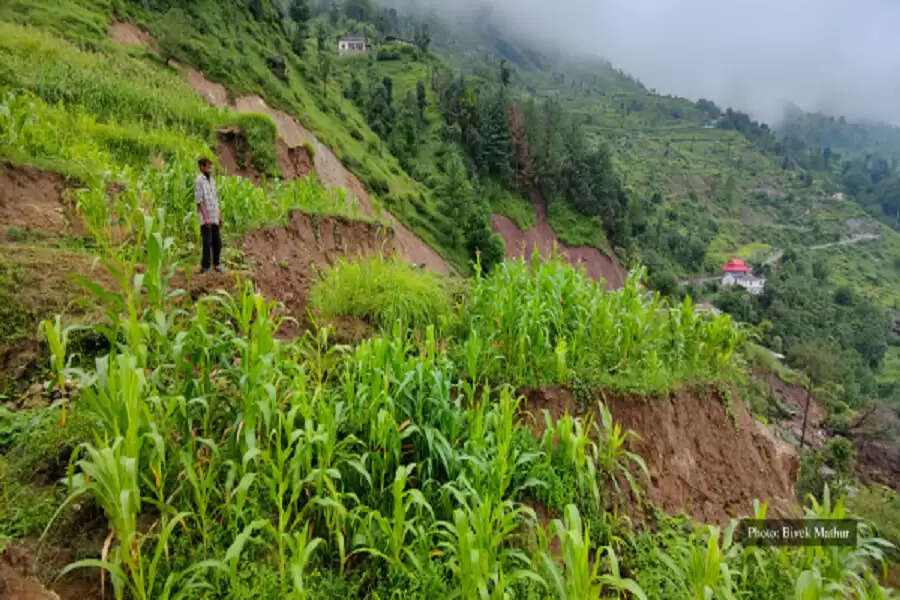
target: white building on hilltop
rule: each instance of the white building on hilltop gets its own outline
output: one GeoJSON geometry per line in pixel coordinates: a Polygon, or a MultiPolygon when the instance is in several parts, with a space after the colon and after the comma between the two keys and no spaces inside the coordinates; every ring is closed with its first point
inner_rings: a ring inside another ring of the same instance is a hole
{"type": "Polygon", "coordinates": [[[358,54],[367,53],[370,47],[366,38],[362,36],[352,35],[340,37],[338,47],[339,55],[352,54],[358,54]]]}

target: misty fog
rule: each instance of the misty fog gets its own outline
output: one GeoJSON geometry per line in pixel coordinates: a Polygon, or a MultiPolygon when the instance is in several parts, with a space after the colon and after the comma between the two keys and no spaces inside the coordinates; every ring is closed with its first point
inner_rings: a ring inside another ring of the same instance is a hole
{"type": "Polygon", "coordinates": [[[567,52],[599,55],[658,91],[693,98],[707,97],[722,105],[743,109],[768,122],[777,123],[785,103],[792,102],[805,109],[853,118],[881,120],[900,125],[900,0],[580,0],[394,0],[398,4],[425,6],[461,18],[476,11],[481,19],[487,14],[508,35],[521,35],[567,52]]]}

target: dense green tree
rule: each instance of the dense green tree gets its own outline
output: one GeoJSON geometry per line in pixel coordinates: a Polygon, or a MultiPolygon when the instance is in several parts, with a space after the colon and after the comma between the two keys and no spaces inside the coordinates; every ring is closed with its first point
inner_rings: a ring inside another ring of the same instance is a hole
{"type": "Polygon", "coordinates": [[[359,103],[362,98],[362,83],[355,71],[352,75],[351,82],[349,88],[344,92],[344,96],[355,103],[359,103]]]}
{"type": "Polygon", "coordinates": [[[424,84],[421,80],[417,81],[416,90],[417,105],[420,117],[420,118],[424,118],[424,112],[427,105],[427,100],[426,89],[424,84]]]}
{"type": "Polygon", "coordinates": [[[327,52],[328,40],[328,33],[325,27],[319,27],[316,31],[317,49],[319,53],[327,52]]]}
{"type": "Polygon", "coordinates": [[[416,27],[414,38],[414,42],[419,51],[421,56],[423,56],[427,53],[432,40],[428,24],[422,24],[416,27]]]}
{"type": "Polygon", "coordinates": [[[464,164],[459,155],[454,152],[447,158],[444,176],[436,192],[437,198],[442,202],[451,221],[455,226],[453,233],[454,244],[459,244],[465,239],[467,227],[472,218],[474,199],[474,191],[466,172],[464,164]]]}
{"type": "Polygon", "coordinates": [[[392,80],[389,78],[384,78],[380,84],[374,84],[370,87],[368,107],[367,113],[369,124],[373,131],[383,139],[389,139],[394,127],[395,113],[392,103],[392,80]],[[390,87],[387,86],[390,81],[390,87]]]}
{"type": "Polygon", "coordinates": [[[289,15],[292,20],[299,25],[301,24],[305,25],[308,21],[310,17],[310,9],[307,0],[292,0],[289,9],[289,15]]]}
{"type": "Polygon", "coordinates": [[[502,59],[500,63],[500,67],[499,76],[501,85],[505,88],[510,84],[511,76],[511,70],[506,59],[502,59]]]}
{"type": "Polygon", "coordinates": [[[875,187],[874,194],[876,199],[885,214],[893,219],[896,226],[900,226],[900,174],[883,180],[875,187]]]}
{"type": "Polygon", "coordinates": [[[382,81],[382,84],[386,94],[386,98],[389,105],[393,105],[393,78],[385,76],[382,81]]]}
{"type": "Polygon", "coordinates": [[[369,21],[373,13],[373,8],[370,0],[345,0],[344,9],[346,16],[357,21],[369,21]]]}
{"type": "Polygon", "coordinates": [[[320,52],[318,60],[318,73],[322,86],[323,95],[327,95],[327,84],[332,71],[333,63],[330,53],[320,52]]]}
{"type": "Polygon", "coordinates": [[[289,10],[289,16],[294,21],[295,25],[294,33],[292,39],[292,50],[299,56],[304,56],[306,52],[306,43],[308,36],[308,23],[311,15],[307,0],[292,0],[289,10]]]}

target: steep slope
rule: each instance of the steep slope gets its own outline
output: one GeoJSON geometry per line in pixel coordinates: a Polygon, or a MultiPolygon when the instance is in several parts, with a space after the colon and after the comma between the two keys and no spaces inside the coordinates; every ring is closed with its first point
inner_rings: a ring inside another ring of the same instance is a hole
{"type": "MultiPolygon", "coordinates": [[[[359,179],[345,167],[331,149],[320,141],[294,117],[283,111],[270,107],[260,95],[249,95],[236,98],[232,104],[228,100],[230,95],[224,86],[210,81],[196,69],[174,63],[185,72],[188,83],[204,99],[211,104],[220,108],[229,107],[239,112],[267,115],[274,121],[280,137],[290,150],[306,146],[311,147],[315,171],[318,178],[326,187],[345,190],[349,194],[351,202],[355,199],[368,216],[383,211],[373,207],[371,195],[359,179]]],[[[446,261],[432,248],[402,224],[391,213],[384,212],[397,231],[396,242],[400,253],[410,261],[441,274],[448,274],[452,271],[446,261]]],[[[110,35],[119,42],[130,44],[141,44],[151,49],[155,45],[150,34],[126,23],[117,23],[110,27],[110,35]]]]}
{"type": "Polygon", "coordinates": [[[548,223],[547,216],[546,202],[537,191],[531,194],[531,200],[536,216],[536,225],[524,232],[508,217],[498,214],[492,215],[493,229],[504,237],[507,258],[522,257],[529,258],[536,247],[542,257],[546,257],[556,250],[570,264],[583,268],[588,276],[595,280],[605,282],[606,289],[619,289],[624,283],[627,273],[615,257],[609,257],[596,248],[587,246],[569,246],[561,242],[548,223]]]}
{"type": "MultiPolygon", "coordinates": [[[[603,397],[616,421],[641,436],[631,447],[646,461],[651,478],[647,486],[648,500],[671,514],[683,512],[702,522],[726,524],[730,519],[751,514],[753,500],[769,500],[771,514],[792,517],[798,514],[793,488],[799,465],[798,457],[792,446],[777,438],[770,429],[752,418],[742,400],[738,396],[723,401],[717,389],[704,387],[682,389],[662,398],[643,398],[612,393],[603,397]]],[[[528,410],[539,423],[543,422],[542,411],[546,409],[556,419],[566,413],[577,414],[577,407],[572,393],[563,387],[526,391],[528,410]]]]}

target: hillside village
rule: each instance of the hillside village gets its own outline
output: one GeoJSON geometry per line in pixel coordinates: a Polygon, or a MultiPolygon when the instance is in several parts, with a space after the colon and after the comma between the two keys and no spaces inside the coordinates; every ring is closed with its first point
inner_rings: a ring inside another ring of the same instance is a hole
{"type": "Polygon", "coordinates": [[[659,94],[605,62],[557,57],[487,22],[464,23],[367,1],[17,0],[0,8],[0,547],[0,598],[509,598],[513,599],[626,598],[892,598],[900,581],[900,329],[900,235],[875,203],[895,174],[875,173],[885,134],[870,134],[871,156],[859,164],[854,147],[830,146],[827,160],[809,138],[786,138],[735,109],[659,94]],[[764,547],[747,542],[741,518],[859,519],[856,545],[764,547]],[[221,203],[221,272],[200,264],[204,220],[197,207],[197,184],[214,185],[221,203]],[[861,169],[873,192],[844,183],[861,169]],[[209,178],[197,170],[211,158],[209,178]]]}

